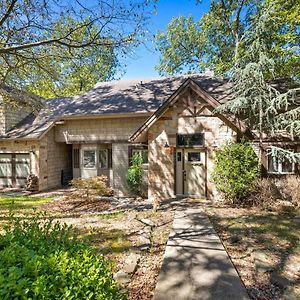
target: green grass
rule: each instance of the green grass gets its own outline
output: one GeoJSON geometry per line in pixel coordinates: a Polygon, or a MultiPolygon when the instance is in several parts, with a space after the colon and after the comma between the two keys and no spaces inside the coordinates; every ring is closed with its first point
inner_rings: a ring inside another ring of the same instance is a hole
{"type": "Polygon", "coordinates": [[[36,207],[42,204],[47,202],[52,201],[52,198],[41,197],[37,197],[21,196],[0,196],[0,211],[7,211],[11,209],[19,211],[24,211],[35,208],[36,207]]]}
{"type": "Polygon", "coordinates": [[[115,212],[102,214],[97,215],[98,218],[103,219],[119,219],[125,216],[125,212],[121,211],[117,211],[119,212],[115,212]]]}

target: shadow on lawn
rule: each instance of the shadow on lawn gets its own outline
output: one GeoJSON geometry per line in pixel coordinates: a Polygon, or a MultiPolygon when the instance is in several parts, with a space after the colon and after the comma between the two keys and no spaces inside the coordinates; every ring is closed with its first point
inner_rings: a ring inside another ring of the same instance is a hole
{"type": "MultiPolygon", "coordinates": [[[[284,293],[287,287],[293,287],[300,284],[300,279],[290,280],[280,273],[286,268],[291,255],[298,254],[300,257],[300,221],[299,216],[287,215],[277,215],[270,213],[264,213],[260,215],[254,214],[246,214],[236,217],[224,217],[216,216],[210,217],[218,233],[224,238],[225,233],[229,233],[232,236],[238,236],[243,238],[238,243],[234,244],[234,247],[240,248],[249,246],[249,241],[252,246],[254,251],[261,251],[265,253],[274,253],[277,259],[277,263],[268,271],[264,274],[269,274],[268,280],[265,284],[269,287],[271,293],[271,284],[274,284],[274,278],[280,278],[281,283],[285,281],[286,287],[277,284],[276,295],[272,295],[272,299],[282,299],[284,293]]],[[[260,292],[258,287],[262,284],[257,270],[252,279],[255,285],[248,287],[248,291],[253,299],[266,299],[259,295],[260,292]]]]}

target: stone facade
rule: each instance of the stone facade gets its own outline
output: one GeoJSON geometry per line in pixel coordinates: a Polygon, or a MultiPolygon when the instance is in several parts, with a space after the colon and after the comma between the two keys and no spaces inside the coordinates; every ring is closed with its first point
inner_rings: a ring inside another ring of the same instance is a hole
{"type": "MultiPolygon", "coordinates": [[[[187,95],[183,95],[174,106],[170,108],[150,128],[148,132],[149,162],[148,176],[149,180],[148,198],[152,199],[157,198],[162,199],[175,198],[175,153],[177,144],[177,134],[204,133],[204,146],[206,150],[206,164],[205,168],[207,173],[202,175],[206,176],[207,190],[207,197],[212,198],[217,194],[211,179],[211,173],[213,169],[214,151],[228,140],[236,140],[236,133],[222,120],[213,114],[211,107],[206,108],[200,113],[193,116],[188,108],[183,101],[187,95]]],[[[205,104],[205,101],[198,98],[196,102],[205,104]]]]}

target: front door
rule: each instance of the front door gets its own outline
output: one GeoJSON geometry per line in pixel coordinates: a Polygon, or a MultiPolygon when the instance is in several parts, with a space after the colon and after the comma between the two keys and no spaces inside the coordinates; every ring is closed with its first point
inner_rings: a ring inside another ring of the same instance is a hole
{"type": "Polygon", "coordinates": [[[199,149],[185,148],[183,149],[178,149],[176,153],[176,195],[180,196],[206,197],[206,172],[205,163],[206,159],[205,156],[206,154],[205,149],[199,149]]]}

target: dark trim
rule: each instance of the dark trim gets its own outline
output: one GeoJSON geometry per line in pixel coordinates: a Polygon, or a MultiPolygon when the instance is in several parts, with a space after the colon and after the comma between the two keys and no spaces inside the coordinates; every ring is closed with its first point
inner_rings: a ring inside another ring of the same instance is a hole
{"type": "Polygon", "coordinates": [[[12,154],[11,168],[12,176],[12,186],[16,186],[16,155],[14,154],[12,154]]]}
{"type": "Polygon", "coordinates": [[[174,176],[174,195],[177,196],[177,167],[176,169],[177,161],[177,150],[178,149],[174,148],[173,156],[173,160],[174,176]]]}
{"type": "Polygon", "coordinates": [[[67,141],[67,144],[109,144],[120,143],[120,144],[124,143],[128,144],[129,142],[129,141],[125,139],[121,139],[119,140],[99,140],[89,141],[91,140],[87,141],[67,141]]]}
{"type": "Polygon", "coordinates": [[[185,163],[185,151],[183,150],[185,150],[183,147],[182,152],[182,195],[185,195],[185,180],[186,176],[185,163]]]}
{"type": "MultiPolygon", "coordinates": [[[[212,106],[212,108],[216,108],[221,104],[217,100],[202,88],[192,79],[188,77],[182,84],[154,113],[130,136],[129,140],[132,142],[136,141],[139,136],[146,130],[156,121],[160,118],[167,109],[177,101],[179,96],[180,96],[190,88],[199,96],[206,101],[208,105],[212,106]]],[[[229,122],[231,126],[235,129],[236,132],[244,132],[250,135],[250,133],[248,129],[242,121],[228,114],[216,114],[221,120],[229,122]]]]}
{"type": "Polygon", "coordinates": [[[128,166],[131,166],[132,164],[132,154],[133,150],[148,150],[148,145],[142,144],[135,144],[131,145],[128,145],[128,166]]]}
{"type": "Polygon", "coordinates": [[[205,151],[205,169],[204,167],[205,171],[205,196],[207,200],[208,198],[208,192],[207,177],[207,160],[208,152],[207,154],[208,150],[206,146],[205,151]]]}

